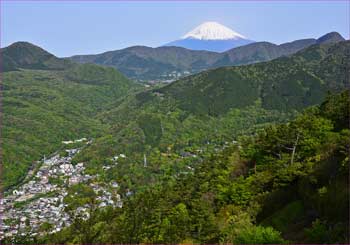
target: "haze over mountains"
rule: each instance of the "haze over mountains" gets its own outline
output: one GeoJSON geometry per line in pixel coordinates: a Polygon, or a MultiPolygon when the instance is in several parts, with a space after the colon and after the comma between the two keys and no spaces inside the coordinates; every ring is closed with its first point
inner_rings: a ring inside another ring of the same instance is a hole
{"type": "MultiPolygon", "coordinates": [[[[283,56],[287,56],[314,44],[333,43],[345,40],[338,32],[331,32],[317,39],[314,38],[298,40],[278,45],[268,42],[257,42],[231,49],[222,53],[192,50],[179,47],[169,46],[154,48],[142,46],[136,46],[114,51],[105,52],[100,54],[92,55],[78,55],[70,57],[71,60],[81,63],[92,63],[114,67],[131,79],[144,80],[173,80],[183,76],[196,73],[208,69],[223,66],[231,66],[247,64],[271,60],[283,56]]],[[[215,36],[215,33],[211,35],[215,36]]]]}

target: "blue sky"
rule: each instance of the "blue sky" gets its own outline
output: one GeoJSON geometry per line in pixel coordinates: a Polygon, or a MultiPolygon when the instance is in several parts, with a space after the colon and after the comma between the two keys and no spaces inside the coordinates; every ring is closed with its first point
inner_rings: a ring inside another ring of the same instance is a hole
{"type": "Polygon", "coordinates": [[[31,2],[19,2],[1,1],[1,47],[6,46],[16,41],[28,41],[40,46],[56,55],[61,57],[77,54],[89,54],[119,49],[134,45],[143,45],[155,47],[177,39],[201,23],[207,21],[216,21],[227,26],[253,40],[280,43],[302,38],[317,37],[331,31],[337,31],[349,39],[349,1],[302,1],[272,1],[254,2],[232,1],[216,2],[212,1],[198,2],[186,2],[182,1],[172,2],[116,2],[107,1],[103,2],[48,2],[43,1],[31,2]]]}

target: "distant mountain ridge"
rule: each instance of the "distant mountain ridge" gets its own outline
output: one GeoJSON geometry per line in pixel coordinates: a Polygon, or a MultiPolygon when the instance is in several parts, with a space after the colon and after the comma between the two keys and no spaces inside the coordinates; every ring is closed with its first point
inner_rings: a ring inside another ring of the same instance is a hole
{"type": "Polygon", "coordinates": [[[245,39],[241,39],[235,40],[237,39],[219,40],[202,40],[190,38],[185,38],[187,39],[182,39],[171,42],[164,45],[165,46],[173,46],[187,48],[187,49],[203,51],[222,52],[229,50],[233,48],[243,46],[255,42],[250,40],[245,39]]]}
{"type": "Polygon", "coordinates": [[[70,61],[65,59],[61,59],[48,52],[41,48],[28,42],[16,42],[2,49],[1,48],[2,64],[2,71],[14,71],[20,68],[27,69],[32,69],[55,70],[61,70],[69,67],[73,63],[70,61]]]}
{"type": "MultiPolygon", "coordinates": [[[[298,51],[315,44],[335,43],[346,40],[337,32],[331,32],[317,39],[309,38],[311,39],[302,39],[277,45],[272,43],[266,42],[258,42],[233,49],[226,52],[223,58],[218,61],[223,63],[226,67],[228,62],[231,65],[236,65],[253,63],[270,60],[283,56],[294,54],[298,51]],[[228,61],[222,62],[222,59],[226,60],[228,55],[228,61]]],[[[218,64],[213,65],[218,67],[218,64]]]]}
{"type": "Polygon", "coordinates": [[[107,52],[95,55],[81,55],[70,57],[71,60],[81,63],[92,63],[114,67],[120,71],[129,78],[145,80],[156,79],[160,79],[164,80],[177,78],[166,75],[175,72],[182,72],[189,71],[189,73],[197,72],[205,69],[211,66],[217,59],[217,53],[206,51],[198,51],[190,50],[178,47],[164,47],[152,48],[144,46],[133,46],[125,49],[107,52]]]}
{"type": "Polygon", "coordinates": [[[141,80],[165,80],[169,79],[173,80],[183,76],[196,73],[208,69],[223,66],[231,66],[255,63],[264,61],[268,61],[279,57],[293,54],[316,43],[320,44],[325,43],[334,43],[345,40],[338,32],[331,32],[317,39],[303,39],[278,45],[267,42],[258,42],[232,49],[222,53],[191,50],[179,47],[170,47],[165,46],[156,48],[152,48],[143,46],[136,46],[114,51],[109,51],[104,53],[92,55],[78,55],[70,57],[71,60],[81,63],[93,63],[113,67],[117,69],[129,78],[141,80]]]}
{"type": "MultiPolygon", "coordinates": [[[[242,108],[245,106],[253,105],[255,101],[260,100],[264,108],[267,109],[286,111],[293,109],[299,110],[306,107],[320,103],[324,98],[328,91],[341,91],[349,88],[345,70],[350,64],[350,41],[346,41],[333,44],[328,42],[320,44],[317,43],[288,57],[281,57],[272,61],[236,67],[222,67],[206,71],[181,79],[152,92],[157,95],[161,94],[163,98],[170,97],[176,101],[176,105],[185,110],[201,114],[220,115],[225,113],[231,108],[242,108]]],[[[149,98],[153,97],[145,94],[138,97],[145,101],[142,97],[149,98]]]]}

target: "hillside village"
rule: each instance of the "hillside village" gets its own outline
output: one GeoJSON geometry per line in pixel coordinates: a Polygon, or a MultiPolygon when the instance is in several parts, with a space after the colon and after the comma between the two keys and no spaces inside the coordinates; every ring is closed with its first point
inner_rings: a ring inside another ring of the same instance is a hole
{"type": "MultiPolygon", "coordinates": [[[[68,212],[66,208],[70,205],[65,202],[65,198],[68,194],[69,188],[80,183],[84,183],[91,187],[97,196],[98,207],[102,208],[107,206],[122,207],[121,197],[118,193],[118,183],[114,182],[110,183],[109,186],[102,185],[96,181],[97,175],[84,174],[85,167],[83,163],[72,164],[72,158],[83,148],[66,149],[64,154],[57,153],[47,159],[42,160],[36,171],[31,171],[26,178],[26,182],[19,186],[10,193],[5,194],[4,198],[0,200],[0,204],[2,216],[2,225],[0,229],[0,240],[7,238],[13,238],[17,236],[35,236],[39,234],[50,233],[55,233],[70,225],[75,217],[83,217],[84,219],[89,217],[89,204],[79,207],[73,212],[68,212]]],[[[85,138],[78,140],[61,142],[67,146],[74,143],[88,141],[84,144],[90,144],[91,142],[85,138]]],[[[116,165],[118,157],[117,155],[114,159],[116,165]]],[[[126,157],[123,153],[119,157],[126,157]]]]}
{"type": "Polygon", "coordinates": [[[350,32],[347,12],[349,3],[333,3],[327,0],[301,6],[295,3],[246,4],[242,1],[228,1],[199,4],[150,2],[137,5],[112,1],[104,5],[92,0],[85,4],[62,5],[57,2],[48,6],[4,1],[1,58],[1,149],[0,244],[303,244],[350,244],[349,140],[350,136],[350,32]]]}

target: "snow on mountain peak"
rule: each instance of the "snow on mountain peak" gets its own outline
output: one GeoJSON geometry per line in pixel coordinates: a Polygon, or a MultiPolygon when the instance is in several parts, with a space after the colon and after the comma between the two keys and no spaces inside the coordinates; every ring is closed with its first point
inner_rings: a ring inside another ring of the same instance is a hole
{"type": "Polygon", "coordinates": [[[194,29],[183,36],[182,39],[190,38],[204,40],[217,40],[238,39],[245,39],[245,37],[229,28],[216,22],[205,22],[198,26],[194,29]]]}

